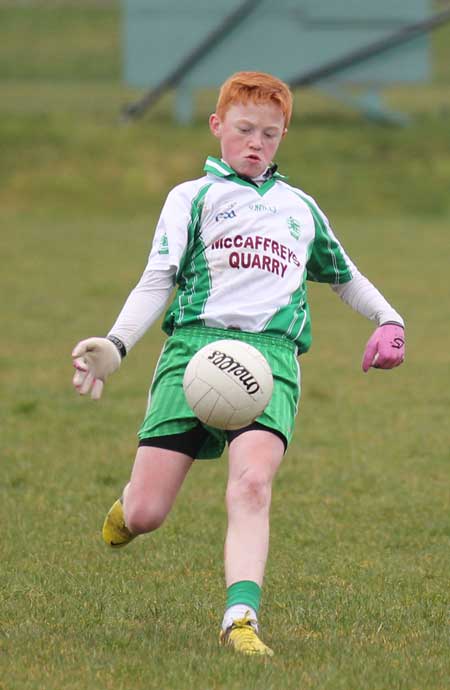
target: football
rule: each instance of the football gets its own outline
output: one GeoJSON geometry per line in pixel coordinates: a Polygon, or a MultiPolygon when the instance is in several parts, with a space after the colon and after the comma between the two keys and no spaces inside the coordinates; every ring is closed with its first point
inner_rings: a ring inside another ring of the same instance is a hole
{"type": "Polygon", "coordinates": [[[200,421],[210,426],[226,430],[231,430],[241,428],[251,423],[264,411],[270,400],[273,388],[273,379],[271,369],[266,359],[257,348],[238,340],[227,339],[216,341],[205,346],[193,356],[185,370],[183,385],[186,400],[200,421]]]}

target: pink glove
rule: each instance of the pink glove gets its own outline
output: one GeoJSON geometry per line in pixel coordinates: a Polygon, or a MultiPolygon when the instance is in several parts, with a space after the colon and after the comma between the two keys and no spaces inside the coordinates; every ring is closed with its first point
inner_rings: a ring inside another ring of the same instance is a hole
{"type": "Polygon", "coordinates": [[[400,365],[403,361],[405,356],[405,341],[404,330],[402,326],[395,324],[384,324],[376,329],[368,341],[366,346],[362,363],[362,368],[365,373],[372,367],[382,369],[390,369],[400,365]]]}

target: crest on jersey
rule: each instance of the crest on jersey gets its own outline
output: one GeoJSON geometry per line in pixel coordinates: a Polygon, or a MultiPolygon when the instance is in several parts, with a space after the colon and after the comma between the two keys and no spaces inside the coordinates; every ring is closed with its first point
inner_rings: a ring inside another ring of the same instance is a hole
{"type": "Polygon", "coordinates": [[[291,216],[287,219],[287,224],[291,235],[296,239],[298,240],[300,236],[300,224],[296,219],[291,216]]]}

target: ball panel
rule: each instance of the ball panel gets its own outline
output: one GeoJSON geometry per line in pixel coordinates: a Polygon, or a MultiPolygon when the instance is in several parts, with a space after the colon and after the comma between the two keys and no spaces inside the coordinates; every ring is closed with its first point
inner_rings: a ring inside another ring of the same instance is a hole
{"type": "Polygon", "coordinates": [[[215,391],[213,392],[217,394],[217,400],[210,410],[205,423],[211,426],[221,429],[225,429],[229,428],[228,423],[234,412],[234,408],[222,397],[215,391]]]}
{"type": "Polygon", "coordinates": [[[200,399],[196,400],[195,404],[193,409],[197,417],[202,421],[209,424],[209,420],[213,413],[214,408],[216,404],[219,399],[219,394],[214,390],[210,388],[200,399]]]}
{"type": "Polygon", "coordinates": [[[198,377],[192,377],[190,381],[184,388],[185,394],[188,398],[196,401],[195,404],[201,401],[201,400],[211,389],[211,385],[207,381],[202,379],[198,377]]]}

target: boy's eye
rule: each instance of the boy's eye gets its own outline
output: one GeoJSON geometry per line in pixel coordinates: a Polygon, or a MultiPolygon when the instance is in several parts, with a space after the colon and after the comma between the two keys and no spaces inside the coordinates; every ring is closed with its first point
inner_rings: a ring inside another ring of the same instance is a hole
{"type": "Polygon", "coordinates": [[[246,133],[250,132],[250,128],[246,127],[240,127],[238,128],[241,133],[246,133]]]}

